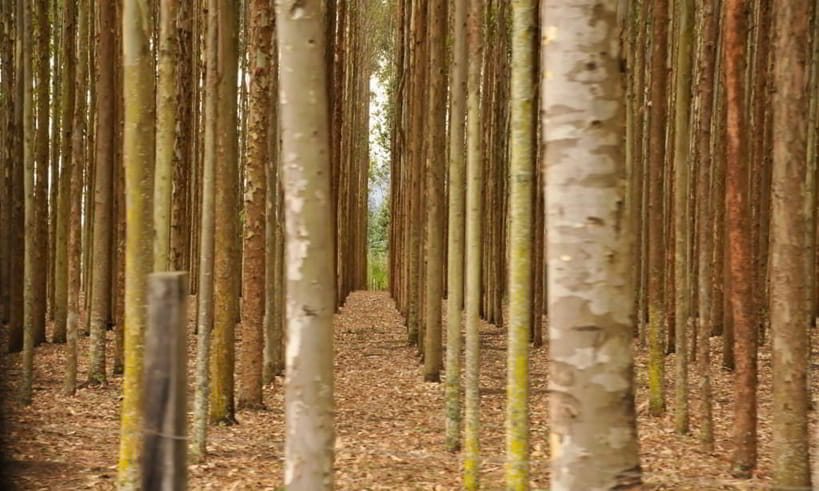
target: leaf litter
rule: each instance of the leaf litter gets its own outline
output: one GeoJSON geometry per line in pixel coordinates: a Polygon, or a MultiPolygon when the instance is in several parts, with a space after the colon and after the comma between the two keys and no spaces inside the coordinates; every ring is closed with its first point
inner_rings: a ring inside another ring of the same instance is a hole
{"type": "MultiPolygon", "coordinates": [[[[462,453],[450,453],[445,448],[444,384],[424,382],[417,349],[407,345],[406,327],[386,292],[354,292],[335,318],[335,402],[336,406],[335,487],[344,490],[448,490],[461,488],[462,453]]],[[[44,344],[36,348],[33,404],[25,409],[15,402],[21,374],[20,354],[0,354],[0,408],[3,419],[0,445],[8,489],[115,489],[122,377],[111,375],[114,333],[107,332],[108,384],[103,387],[81,386],[74,397],[62,394],[64,345],[44,344]]],[[[647,353],[636,346],[636,400],[644,490],[769,489],[772,465],[770,340],[759,352],[759,466],[751,480],[736,480],[730,475],[731,435],[733,416],[733,374],[721,368],[721,339],[712,337],[712,373],[715,452],[703,453],[697,438],[699,427],[699,379],[692,361],[689,378],[690,392],[691,435],[679,435],[673,432],[673,398],[668,396],[668,410],[662,418],[647,415],[647,353]]],[[[284,443],[283,379],[279,377],[264,389],[264,410],[238,410],[238,425],[208,427],[208,460],[188,466],[189,489],[282,490],[284,443]]],[[[481,484],[484,489],[503,489],[506,362],[504,329],[481,322],[481,413],[480,418],[481,484]]],[[[530,418],[531,488],[549,488],[547,345],[530,350],[530,418]]],[[[193,331],[195,302],[191,296],[188,351],[189,411],[192,407],[196,340],[193,331]]],[[[88,376],[88,337],[78,338],[79,382],[88,376]]],[[[666,394],[673,393],[674,353],[666,358],[666,394]]],[[[810,413],[811,435],[818,429],[815,411],[810,413]]],[[[819,393],[819,379],[811,377],[812,395],[819,393]]],[[[7,346],[7,329],[0,332],[0,344],[7,346]]],[[[812,359],[819,353],[819,343],[813,340],[812,359]]],[[[237,351],[242,341],[237,329],[237,351]]],[[[819,459],[815,443],[810,450],[819,459]]]]}

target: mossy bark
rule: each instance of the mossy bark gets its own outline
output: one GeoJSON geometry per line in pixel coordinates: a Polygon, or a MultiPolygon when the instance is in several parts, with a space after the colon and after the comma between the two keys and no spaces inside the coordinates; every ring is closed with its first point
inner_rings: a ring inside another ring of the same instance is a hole
{"type": "Polygon", "coordinates": [[[528,347],[532,321],[533,189],[535,146],[535,33],[536,13],[534,0],[514,0],[512,4],[511,130],[510,140],[509,195],[509,258],[508,279],[509,297],[507,367],[506,446],[506,488],[512,490],[524,490],[529,488],[528,387],[529,358],[528,347]]]}
{"type": "Polygon", "coordinates": [[[127,230],[125,245],[124,372],[120,443],[117,483],[118,489],[125,490],[138,489],[140,481],[140,463],[142,420],[143,342],[146,319],[147,277],[153,266],[152,249],[152,238],[154,146],[154,66],[149,44],[152,36],[153,26],[149,2],[145,0],[124,0],[122,13],[123,37],[123,77],[124,113],[123,156],[125,172],[125,207],[127,230]]]}

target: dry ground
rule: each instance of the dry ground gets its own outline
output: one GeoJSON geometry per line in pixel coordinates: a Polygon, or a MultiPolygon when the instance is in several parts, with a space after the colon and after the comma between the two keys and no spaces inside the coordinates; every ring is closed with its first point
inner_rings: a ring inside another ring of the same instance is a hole
{"type": "MultiPolygon", "coordinates": [[[[460,489],[461,456],[444,450],[443,385],[423,382],[415,350],[406,345],[405,329],[388,296],[382,292],[354,292],[336,318],[335,343],[337,432],[336,453],[336,488],[351,490],[427,490],[460,489]]],[[[36,349],[33,406],[23,409],[14,402],[20,374],[20,355],[0,354],[2,414],[4,418],[3,458],[10,482],[3,489],[113,489],[116,470],[121,377],[110,377],[106,388],[82,388],[73,398],[61,395],[63,356],[61,345],[46,344],[36,349]]],[[[771,462],[770,388],[771,374],[769,348],[765,347],[760,356],[760,467],[752,481],[733,480],[728,473],[732,416],[732,374],[718,368],[719,353],[715,347],[714,407],[716,420],[717,450],[713,455],[700,452],[697,440],[697,398],[691,402],[693,435],[675,435],[671,413],[657,419],[646,415],[645,353],[638,354],[637,367],[639,428],[645,489],[767,489],[771,462]]],[[[281,379],[264,389],[266,411],[238,411],[239,425],[210,428],[208,462],[189,468],[190,489],[279,489],[282,482],[283,421],[281,379]]],[[[482,484],[485,489],[501,489],[503,476],[505,357],[504,331],[487,324],[482,326],[481,425],[482,484]]],[[[531,352],[531,407],[532,487],[548,488],[547,350],[544,346],[531,352]]],[[[80,338],[80,380],[84,380],[87,363],[87,338],[80,338]]],[[[192,376],[195,342],[191,334],[189,368],[192,376]]],[[[667,359],[668,383],[672,385],[673,355],[667,359]]],[[[108,332],[109,370],[113,332],[108,332]]],[[[692,392],[696,392],[697,376],[691,375],[692,392]]],[[[814,377],[813,394],[819,393],[819,385],[814,377]]],[[[811,435],[816,433],[816,421],[813,417],[811,435]]],[[[0,341],[5,348],[5,331],[0,341]]]]}

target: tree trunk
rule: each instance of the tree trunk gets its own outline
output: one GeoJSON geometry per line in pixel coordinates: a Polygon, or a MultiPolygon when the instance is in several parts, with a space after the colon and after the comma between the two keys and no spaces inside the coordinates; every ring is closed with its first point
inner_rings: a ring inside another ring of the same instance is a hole
{"type": "Polygon", "coordinates": [[[116,238],[116,261],[112,267],[116,271],[112,281],[115,285],[116,298],[113,307],[116,320],[113,365],[113,374],[118,375],[124,374],[125,309],[125,263],[126,241],[126,204],[124,150],[124,129],[125,99],[122,90],[124,86],[123,48],[123,26],[121,20],[124,8],[118,0],[116,4],[117,12],[115,27],[116,44],[115,65],[115,75],[116,113],[115,124],[114,167],[116,238]]]}
{"type": "Polygon", "coordinates": [[[84,152],[83,207],[83,219],[84,223],[82,239],[81,300],[82,323],[80,325],[80,331],[83,336],[88,336],[90,332],[90,319],[89,315],[92,292],[90,277],[93,260],[93,232],[95,203],[94,192],[96,176],[95,156],[96,118],[96,65],[95,61],[96,53],[95,45],[96,35],[95,5],[97,0],[89,0],[85,12],[86,34],[85,38],[86,50],[86,62],[85,73],[87,88],[86,128],[83,148],[84,152]]]}
{"type": "Polygon", "coordinates": [[[649,413],[655,416],[662,415],[665,411],[664,339],[663,333],[668,320],[666,311],[665,270],[666,238],[663,219],[664,213],[663,175],[665,156],[667,97],[667,82],[666,59],[668,48],[668,0],[655,0],[652,8],[653,26],[651,56],[651,68],[649,148],[648,180],[649,184],[648,211],[648,293],[648,315],[647,338],[650,352],[649,367],[649,413]]]}
{"type": "Polygon", "coordinates": [[[147,277],[153,266],[152,255],[152,239],[154,144],[154,65],[149,45],[152,35],[152,24],[143,21],[148,16],[149,6],[147,0],[124,0],[122,15],[124,120],[123,149],[127,226],[125,250],[125,268],[124,371],[120,447],[117,483],[119,489],[138,489],[140,481],[139,470],[142,422],[143,339],[146,319],[147,277]]]}
{"type": "Polygon", "coordinates": [[[10,204],[11,208],[10,223],[10,273],[9,280],[11,284],[9,294],[10,299],[9,340],[8,352],[22,352],[24,343],[25,305],[24,293],[25,287],[25,169],[24,141],[25,135],[25,78],[24,59],[29,59],[28,54],[23,53],[24,12],[27,2],[18,0],[16,4],[15,25],[15,53],[14,64],[15,68],[13,114],[13,144],[9,155],[10,171],[10,204]],[[22,278],[24,285],[18,285],[22,278]]]}
{"type": "Polygon", "coordinates": [[[713,135],[711,127],[714,114],[713,110],[716,48],[718,23],[716,17],[718,13],[717,5],[720,0],[705,0],[698,9],[696,25],[699,26],[697,52],[695,97],[696,112],[695,129],[695,156],[699,170],[697,178],[697,232],[699,243],[697,262],[698,272],[697,276],[698,300],[698,334],[697,365],[700,376],[701,420],[701,429],[700,438],[706,451],[713,451],[714,442],[712,405],[710,339],[714,324],[712,304],[713,300],[713,275],[712,260],[714,248],[713,232],[714,214],[712,207],[714,202],[723,198],[712,194],[713,168],[715,159],[710,152],[713,135]]]}
{"type": "Polygon", "coordinates": [[[730,249],[728,255],[730,285],[728,293],[735,337],[736,373],[736,401],[735,406],[733,472],[738,477],[749,477],[757,462],[756,440],[757,332],[753,317],[753,309],[750,231],[750,210],[748,199],[747,123],[744,116],[745,86],[744,81],[746,42],[745,0],[725,0],[725,46],[724,51],[726,86],[726,216],[727,236],[730,249]]]}
{"type": "Polygon", "coordinates": [[[527,489],[529,485],[528,390],[529,342],[532,318],[533,181],[535,162],[535,97],[535,25],[537,21],[534,0],[515,0],[512,5],[511,125],[511,153],[509,169],[509,272],[508,276],[509,298],[509,313],[507,361],[506,457],[506,489],[527,489]]]}
{"type": "MultiPolygon", "coordinates": [[[[13,80],[16,71],[14,66],[15,50],[12,33],[13,16],[12,11],[16,10],[16,2],[3,2],[0,6],[0,15],[2,15],[2,31],[0,35],[0,55],[5,61],[0,68],[0,98],[4,107],[13,107],[16,96],[13,80]]],[[[15,136],[14,125],[15,111],[5,110],[0,117],[0,161],[2,165],[0,177],[0,191],[3,196],[11,196],[11,183],[9,178],[13,161],[12,151],[15,136]]],[[[0,322],[4,324],[8,323],[10,319],[10,285],[11,234],[6,233],[0,237],[0,322]]],[[[10,230],[10,225],[12,202],[8,200],[0,204],[0,226],[4,230],[10,230]]]]}
{"type": "Polygon", "coordinates": [[[409,233],[409,265],[408,306],[407,323],[409,344],[421,347],[420,334],[422,321],[421,304],[422,275],[423,263],[421,256],[423,245],[422,201],[423,197],[421,179],[424,162],[424,141],[426,134],[423,127],[425,123],[425,90],[427,77],[425,76],[426,54],[427,0],[417,0],[413,2],[412,29],[410,104],[409,150],[408,163],[410,167],[410,205],[408,221],[409,233]]]}
{"type": "Polygon", "coordinates": [[[194,35],[194,24],[198,14],[198,3],[182,2],[178,4],[175,22],[175,41],[178,45],[173,62],[177,64],[175,85],[176,115],[176,123],[172,155],[172,187],[169,248],[170,259],[169,264],[170,269],[178,271],[191,269],[190,249],[193,219],[190,206],[191,186],[191,172],[196,161],[195,131],[198,108],[196,93],[199,84],[197,68],[198,58],[195,57],[195,47],[199,41],[194,35]]]}
{"type": "Polygon", "coordinates": [[[277,376],[283,374],[284,364],[284,335],[283,331],[284,309],[283,292],[284,284],[282,276],[283,254],[283,241],[282,224],[283,210],[280,205],[282,196],[279,173],[280,161],[279,96],[279,83],[275,9],[270,10],[272,43],[270,47],[269,90],[269,128],[266,133],[268,141],[268,163],[266,168],[265,253],[265,269],[264,292],[265,297],[264,316],[264,340],[263,383],[268,384],[277,376]]]}
{"type": "Polygon", "coordinates": [[[205,58],[205,74],[204,99],[202,180],[201,189],[201,221],[199,229],[199,248],[197,324],[197,349],[192,439],[191,454],[196,461],[202,461],[206,455],[206,444],[209,398],[209,368],[211,333],[213,329],[214,299],[214,197],[215,186],[214,177],[217,155],[217,112],[219,97],[218,34],[220,0],[208,0],[205,58]]]}
{"type": "Polygon", "coordinates": [[[808,88],[809,72],[804,62],[810,43],[808,34],[812,7],[808,2],[791,2],[776,0],[774,4],[775,27],[774,46],[775,54],[773,103],[775,108],[773,123],[774,154],[772,192],[771,295],[771,324],[773,339],[773,405],[774,485],[778,488],[811,488],[811,477],[808,420],[808,395],[807,376],[809,349],[807,328],[813,322],[813,277],[805,274],[812,266],[814,255],[812,248],[814,205],[808,177],[811,168],[806,158],[808,125],[802,123],[804,115],[804,96],[808,88]]]}
{"type": "Polygon", "coordinates": [[[77,365],[77,338],[80,330],[81,300],[82,234],[83,227],[82,218],[83,170],[86,160],[83,136],[86,130],[86,77],[88,69],[86,40],[88,27],[88,0],[78,0],[77,5],[78,22],[77,39],[77,53],[76,82],[74,96],[74,111],[72,140],[69,202],[70,216],[67,251],[67,268],[68,272],[66,337],[67,341],[67,361],[63,389],[64,393],[71,395],[75,392],[77,365]]]}
{"type": "MultiPolygon", "coordinates": [[[[461,355],[462,336],[461,331],[464,286],[464,241],[465,193],[464,130],[466,119],[466,85],[467,67],[466,36],[466,18],[467,0],[455,0],[452,17],[454,37],[453,43],[453,61],[451,67],[451,104],[449,140],[449,167],[448,190],[449,194],[448,211],[447,304],[446,387],[446,424],[447,448],[451,451],[458,451],[461,446],[461,355]]],[[[397,219],[396,214],[391,213],[391,224],[397,219]]]]}
{"type": "Polygon", "coordinates": [[[443,211],[446,152],[446,126],[447,92],[445,84],[446,58],[446,23],[442,20],[447,18],[447,5],[445,0],[431,0],[428,4],[428,14],[430,19],[440,19],[429,23],[429,94],[426,130],[429,135],[429,150],[426,160],[426,180],[427,196],[426,205],[427,229],[426,239],[427,245],[426,264],[427,268],[425,322],[424,381],[439,382],[442,359],[441,307],[442,297],[443,253],[443,211]]]}
{"type": "Polygon", "coordinates": [[[242,274],[243,286],[242,305],[242,349],[240,363],[240,380],[239,407],[262,407],[262,379],[264,336],[263,326],[265,311],[265,201],[267,185],[265,171],[270,162],[268,132],[270,109],[270,78],[272,25],[269,0],[251,0],[249,16],[249,36],[248,47],[251,78],[249,93],[249,106],[244,203],[245,213],[242,274]]]}
{"type": "Polygon", "coordinates": [[[56,255],[57,246],[58,197],[60,166],[60,150],[61,142],[60,135],[62,75],[62,56],[61,52],[62,42],[61,30],[62,18],[59,0],[51,0],[52,17],[44,22],[54,24],[53,35],[53,43],[49,51],[54,64],[53,75],[51,79],[52,86],[51,90],[52,94],[50,121],[49,194],[49,246],[48,278],[47,282],[48,294],[48,320],[55,320],[56,255]]]}
{"type": "Polygon", "coordinates": [[[170,248],[172,179],[177,120],[177,106],[181,103],[176,98],[178,43],[176,36],[177,0],[161,0],[159,7],[159,34],[156,99],[156,129],[153,219],[154,232],[153,243],[153,255],[154,259],[153,272],[168,272],[170,265],[170,248]]]}
{"type": "Polygon", "coordinates": [[[105,346],[106,323],[109,319],[111,271],[112,259],[110,255],[112,231],[112,186],[114,161],[115,127],[114,81],[115,47],[115,11],[113,3],[108,1],[98,1],[97,6],[98,10],[99,32],[97,51],[99,57],[96,92],[97,102],[97,115],[96,156],[94,224],[94,246],[95,254],[92,270],[92,294],[90,320],[91,320],[90,367],[88,378],[90,383],[104,384],[106,379],[105,346]]]}
{"type": "Polygon", "coordinates": [[[212,349],[210,353],[210,377],[211,387],[209,409],[209,418],[211,423],[235,424],[234,385],[235,345],[235,325],[238,313],[238,296],[236,276],[240,271],[236,253],[237,243],[238,208],[237,189],[238,167],[237,112],[237,16],[232,2],[219,0],[217,71],[219,75],[218,94],[219,108],[216,131],[217,158],[214,178],[219,184],[214,191],[214,298],[219,300],[214,306],[212,349]]]}
{"type": "Polygon", "coordinates": [[[35,150],[36,171],[34,189],[34,211],[36,246],[33,268],[34,290],[33,320],[34,344],[38,345],[46,340],[45,335],[47,300],[47,280],[50,258],[48,244],[49,231],[48,226],[48,195],[49,143],[49,91],[51,70],[49,65],[50,59],[50,39],[49,0],[38,0],[35,5],[36,17],[31,20],[37,24],[35,35],[37,63],[37,124],[35,150]]]}
{"type": "Polygon", "coordinates": [[[674,253],[675,305],[675,345],[676,349],[675,364],[675,431],[682,434],[688,433],[689,427],[688,402],[688,340],[691,315],[690,227],[691,207],[690,193],[691,179],[690,139],[689,128],[691,102],[692,54],[694,19],[694,0],[677,0],[678,30],[676,52],[676,59],[674,155],[674,217],[675,241],[674,253]]]}
{"type": "Polygon", "coordinates": [[[331,221],[329,142],[326,89],[326,68],[323,55],[325,30],[319,0],[279,2],[277,20],[281,84],[281,104],[283,172],[284,191],[286,195],[288,340],[285,397],[287,421],[285,452],[285,486],[289,489],[321,490],[333,488],[333,351],[332,319],[335,309],[334,283],[327,274],[332,266],[332,231],[326,226],[331,221]]]}
{"type": "Polygon", "coordinates": [[[483,0],[470,0],[467,12],[467,55],[469,60],[467,76],[466,199],[465,265],[466,269],[465,284],[465,394],[464,487],[469,490],[479,489],[479,422],[480,402],[479,398],[480,342],[479,336],[481,293],[481,250],[482,202],[484,198],[481,194],[483,177],[482,166],[481,118],[480,109],[481,63],[483,56],[482,24],[483,26],[483,0]]]}
{"type": "MultiPolygon", "coordinates": [[[[551,480],[554,489],[628,489],[639,486],[641,477],[636,431],[631,346],[634,302],[630,276],[633,241],[626,210],[617,204],[625,200],[626,167],[621,145],[626,127],[619,54],[611,51],[610,40],[616,37],[616,0],[572,2],[546,0],[541,14],[543,21],[543,66],[555,67],[552,76],[542,79],[546,174],[548,276],[549,280],[550,346],[551,480]],[[564,35],[557,36],[556,18],[564,35]],[[618,435],[616,439],[599,437],[603,434],[618,435]]],[[[655,10],[655,21],[662,21],[663,15],[655,10]]]]}
{"type": "Polygon", "coordinates": [[[34,348],[35,284],[36,280],[35,265],[35,227],[36,215],[34,185],[35,179],[35,154],[34,113],[32,55],[32,30],[33,2],[17,1],[17,27],[23,27],[16,32],[19,57],[15,60],[22,66],[22,78],[18,78],[17,83],[23,87],[22,112],[22,122],[24,181],[24,223],[25,227],[23,292],[24,302],[23,327],[23,349],[21,404],[27,405],[31,404],[34,348]]]}

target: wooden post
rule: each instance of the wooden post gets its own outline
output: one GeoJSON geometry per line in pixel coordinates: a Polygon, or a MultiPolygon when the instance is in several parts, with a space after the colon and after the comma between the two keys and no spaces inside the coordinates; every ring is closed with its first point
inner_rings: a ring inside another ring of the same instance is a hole
{"type": "Polygon", "coordinates": [[[142,477],[142,490],[182,490],[186,488],[186,368],[187,274],[183,272],[164,272],[150,274],[147,311],[147,331],[145,336],[144,367],[144,443],[142,477]]]}

